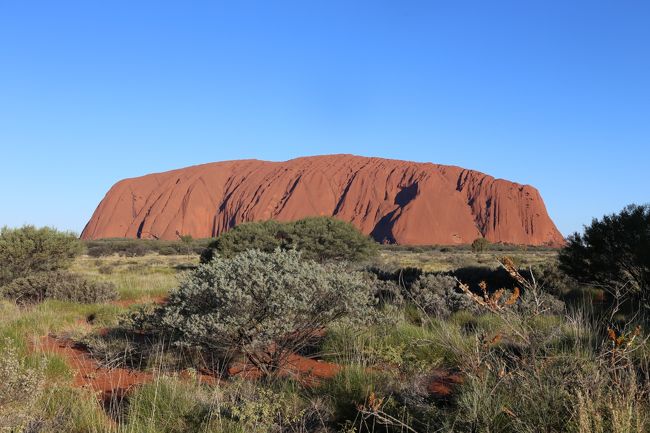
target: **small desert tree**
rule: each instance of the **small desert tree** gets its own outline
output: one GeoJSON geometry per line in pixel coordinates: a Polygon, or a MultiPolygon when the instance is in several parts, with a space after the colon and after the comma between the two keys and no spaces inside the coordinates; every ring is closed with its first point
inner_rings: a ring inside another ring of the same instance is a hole
{"type": "Polygon", "coordinates": [[[490,243],[486,238],[482,237],[481,237],[474,240],[471,245],[472,251],[477,252],[483,252],[489,249],[490,245],[490,243]]]}
{"type": "Polygon", "coordinates": [[[188,235],[183,235],[178,232],[177,231],[177,235],[183,246],[188,256],[191,254],[192,250],[193,238],[191,235],[187,234],[188,235]]]}
{"type": "Polygon", "coordinates": [[[33,226],[25,226],[21,228],[13,229],[5,227],[0,230],[0,286],[8,283],[17,278],[26,276],[32,273],[54,271],[67,268],[75,257],[81,253],[82,247],[76,236],[70,233],[61,232],[49,227],[37,228],[33,226]]]}
{"type": "Polygon", "coordinates": [[[303,260],[297,251],[277,251],[270,253],[248,250],[232,258],[217,258],[188,274],[178,289],[171,293],[167,304],[158,308],[144,323],[169,335],[178,343],[217,351],[224,354],[241,353],[266,377],[278,374],[288,355],[298,350],[314,338],[316,333],[331,323],[343,318],[358,319],[368,317],[373,300],[371,292],[362,274],[348,271],[341,265],[324,266],[313,261],[303,260]]]}
{"type": "Polygon", "coordinates": [[[631,291],[648,308],[650,308],[650,205],[639,206],[630,205],[617,214],[604,216],[602,220],[594,219],[590,225],[585,227],[584,234],[576,233],[569,237],[567,245],[560,253],[560,268],[578,281],[598,285],[609,289],[631,291]]]}

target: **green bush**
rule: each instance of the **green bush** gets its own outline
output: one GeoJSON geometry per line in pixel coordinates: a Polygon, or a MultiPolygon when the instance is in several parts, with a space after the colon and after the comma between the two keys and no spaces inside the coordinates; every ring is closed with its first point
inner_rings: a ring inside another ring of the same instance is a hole
{"type": "Polygon", "coordinates": [[[326,217],[311,217],[292,222],[265,221],[240,224],[216,239],[202,254],[201,259],[203,263],[209,262],[215,254],[227,257],[231,257],[241,252],[252,249],[256,249],[266,252],[271,252],[279,248],[284,250],[295,249],[302,252],[303,258],[321,262],[337,260],[356,261],[364,260],[374,256],[377,252],[377,244],[369,237],[364,235],[351,224],[334,218],[326,217]]]}
{"type": "Polygon", "coordinates": [[[293,223],[293,229],[291,233],[293,242],[298,250],[303,252],[304,258],[320,261],[340,260],[355,261],[363,260],[374,256],[377,251],[377,243],[368,236],[364,235],[351,224],[334,218],[324,217],[313,217],[299,220],[293,223]]]}
{"type": "Polygon", "coordinates": [[[569,237],[567,245],[561,252],[559,257],[562,270],[579,281],[611,289],[623,289],[631,292],[650,310],[650,205],[640,206],[630,205],[617,214],[604,216],[601,220],[594,219],[590,226],[585,227],[584,234],[576,233],[569,237]]]}
{"type": "Polygon", "coordinates": [[[89,280],[83,276],[65,271],[58,271],[54,272],[43,272],[15,279],[7,285],[0,288],[3,297],[14,300],[20,304],[30,304],[42,302],[47,299],[53,299],[65,301],[84,303],[94,303],[110,301],[117,298],[117,292],[114,285],[108,282],[97,282],[89,280]]]}
{"type": "Polygon", "coordinates": [[[272,252],[279,248],[284,250],[289,249],[290,240],[289,233],[290,223],[284,223],[274,220],[244,223],[238,225],[229,231],[216,238],[201,255],[201,263],[208,263],[216,254],[225,257],[232,257],[241,252],[254,249],[266,252],[272,252]]]}
{"type": "Polygon", "coordinates": [[[17,278],[26,276],[33,273],[54,271],[67,268],[72,262],[75,257],[81,253],[82,247],[76,236],[70,233],[61,232],[49,227],[37,228],[33,226],[25,226],[21,228],[13,229],[5,227],[0,230],[0,286],[8,283],[17,278]]]}
{"type": "Polygon", "coordinates": [[[241,353],[265,375],[275,374],[288,355],[306,345],[313,338],[315,333],[334,321],[344,318],[363,319],[370,314],[373,302],[372,291],[361,273],[351,272],[339,265],[325,266],[309,260],[302,260],[300,254],[294,251],[266,253],[250,249],[232,258],[217,258],[186,275],[179,288],[171,293],[167,303],[150,314],[134,318],[138,326],[169,333],[179,344],[196,346],[224,353],[241,353]]]}
{"type": "Polygon", "coordinates": [[[107,245],[97,245],[95,246],[91,246],[87,247],[86,253],[91,257],[98,257],[109,256],[113,254],[113,252],[111,248],[107,245]]]}
{"type": "Polygon", "coordinates": [[[485,238],[481,237],[474,240],[471,245],[471,248],[473,252],[483,252],[489,249],[490,245],[490,242],[485,238]]]}
{"type": "Polygon", "coordinates": [[[180,248],[176,248],[173,246],[167,246],[163,247],[158,250],[158,254],[165,256],[177,255],[181,253],[180,248]]]}

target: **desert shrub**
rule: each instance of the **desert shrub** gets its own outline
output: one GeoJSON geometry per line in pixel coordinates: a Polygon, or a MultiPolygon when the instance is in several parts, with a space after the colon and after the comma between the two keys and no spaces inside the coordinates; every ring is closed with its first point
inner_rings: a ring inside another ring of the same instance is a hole
{"type": "Polygon", "coordinates": [[[8,283],[14,279],[38,272],[47,272],[67,268],[75,257],[81,253],[82,247],[75,235],[47,227],[39,228],[32,226],[25,226],[21,228],[13,229],[5,227],[0,230],[0,286],[8,283]]]}
{"type": "Polygon", "coordinates": [[[275,375],[289,354],[298,350],[314,338],[316,332],[338,319],[365,319],[371,313],[372,291],[361,273],[351,272],[341,265],[323,265],[307,260],[302,260],[299,252],[279,250],[271,253],[249,250],[231,258],[217,258],[188,273],[178,288],[170,294],[168,302],[150,314],[134,317],[134,325],[167,333],[179,344],[197,346],[222,353],[241,353],[265,375],[275,375]]]}
{"type": "Polygon", "coordinates": [[[283,422],[282,410],[284,403],[277,394],[269,390],[261,389],[254,398],[248,398],[240,399],[229,407],[229,414],[232,419],[237,421],[247,431],[265,433],[271,431],[279,423],[283,422]]]}
{"type": "Polygon", "coordinates": [[[117,255],[124,257],[136,257],[143,256],[150,253],[154,253],[157,249],[154,241],[135,239],[107,239],[105,240],[85,241],[86,249],[86,253],[92,257],[97,257],[117,255]]]}
{"type": "Polygon", "coordinates": [[[483,252],[488,250],[490,246],[490,242],[485,238],[481,237],[474,240],[471,245],[471,248],[473,252],[483,252]]]}
{"type": "Polygon", "coordinates": [[[481,282],[485,282],[487,286],[495,290],[501,288],[512,290],[517,285],[515,280],[501,267],[497,268],[484,266],[464,266],[452,271],[453,276],[472,287],[477,287],[481,282]]]}
{"type": "Polygon", "coordinates": [[[350,223],[333,218],[325,217],[313,217],[299,220],[292,224],[292,242],[298,250],[303,252],[304,257],[321,262],[333,260],[360,261],[374,256],[377,251],[377,244],[368,236],[364,235],[350,223]]]}
{"type": "Polygon", "coordinates": [[[600,220],[594,219],[590,225],[585,227],[584,234],[575,233],[569,237],[567,245],[561,252],[559,257],[562,270],[581,282],[598,285],[605,288],[617,290],[622,289],[633,292],[634,296],[650,310],[650,205],[639,206],[630,205],[617,214],[607,215],[600,220]]]}
{"type": "Polygon", "coordinates": [[[127,257],[139,257],[144,256],[152,252],[153,252],[147,245],[138,242],[133,244],[128,248],[123,250],[120,255],[127,257]]]}
{"type": "Polygon", "coordinates": [[[158,252],[161,255],[169,256],[172,255],[176,255],[181,253],[181,249],[170,245],[171,246],[166,246],[159,249],[158,252]]]}
{"type": "Polygon", "coordinates": [[[183,236],[177,240],[135,239],[120,238],[112,239],[90,240],[83,241],[86,248],[86,253],[92,257],[98,257],[116,255],[127,257],[137,257],[157,253],[161,255],[176,255],[193,253],[200,254],[206,247],[210,240],[206,239],[194,239],[190,236],[183,236]]]}
{"type": "Polygon", "coordinates": [[[355,261],[363,260],[374,256],[377,251],[377,244],[369,237],[364,235],[351,224],[334,218],[324,217],[311,217],[292,222],[265,221],[240,224],[217,238],[201,255],[201,262],[208,263],[216,253],[225,257],[231,257],[241,252],[252,249],[256,249],[266,252],[271,252],[279,248],[284,250],[295,249],[302,252],[304,258],[320,262],[336,260],[355,261]]]}
{"type": "Polygon", "coordinates": [[[193,248],[194,240],[192,236],[188,234],[186,235],[182,235],[177,232],[180,242],[180,251],[185,254],[188,255],[192,254],[193,250],[193,248]]]}
{"type": "Polygon", "coordinates": [[[33,410],[43,389],[44,379],[44,366],[39,366],[35,368],[29,366],[24,358],[20,356],[14,343],[6,338],[0,357],[0,431],[15,432],[23,431],[34,417],[33,410]]]}
{"type": "Polygon", "coordinates": [[[540,290],[535,293],[528,291],[524,291],[519,300],[517,307],[524,313],[534,313],[538,306],[544,306],[541,312],[545,315],[559,315],[565,312],[565,303],[561,300],[552,294],[542,290],[540,290]]]}
{"type": "Polygon", "coordinates": [[[208,263],[216,255],[220,255],[224,257],[231,257],[241,252],[254,249],[266,252],[271,252],[277,249],[288,249],[290,243],[288,230],[290,224],[272,220],[267,221],[242,223],[236,226],[227,232],[215,239],[201,255],[201,263],[208,263]]]}
{"type": "Polygon", "coordinates": [[[532,273],[542,288],[547,292],[555,296],[562,297],[566,296],[577,289],[578,283],[561,269],[558,263],[554,261],[534,266],[532,268],[532,273]]]}
{"type": "Polygon", "coordinates": [[[406,289],[404,297],[414,303],[427,314],[439,318],[446,318],[453,313],[462,310],[467,310],[471,311],[476,309],[476,305],[463,292],[458,289],[457,281],[451,276],[439,274],[430,274],[422,276],[415,281],[410,288],[406,289]]]}
{"type": "Polygon", "coordinates": [[[15,279],[7,285],[0,288],[3,297],[14,300],[20,304],[27,304],[38,303],[48,299],[85,303],[106,302],[117,298],[117,292],[114,285],[108,282],[97,282],[89,280],[83,276],[65,271],[57,271],[55,272],[43,272],[15,279]]]}
{"type": "Polygon", "coordinates": [[[368,272],[375,275],[379,280],[386,281],[390,281],[401,286],[409,287],[419,278],[423,275],[422,269],[415,267],[410,267],[398,268],[386,265],[380,266],[375,265],[367,269],[368,272]]]}
{"type": "Polygon", "coordinates": [[[399,306],[403,305],[404,299],[401,288],[396,282],[388,280],[380,280],[375,277],[371,277],[369,284],[373,287],[374,295],[377,300],[379,305],[391,304],[392,305],[399,306]]]}
{"type": "Polygon", "coordinates": [[[492,312],[503,313],[509,310],[517,309],[526,316],[535,317],[542,315],[551,316],[564,313],[566,304],[555,296],[546,291],[530,268],[526,271],[520,271],[515,262],[508,255],[497,259],[501,266],[500,270],[511,280],[513,289],[509,290],[504,287],[497,289],[491,287],[485,281],[481,281],[478,285],[479,290],[475,293],[471,291],[469,285],[463,283],[459,284],[462,291],[476,304],[492,312]]]}
{"type": "Polygon", "coordinates": [[[107,245],[95,245],[93,246],[87,247],[86,254],[90,256],[91,257],[98,257],[109,256],[113,254],[113,252],[111,248],[107,245]]]}
{"type": "Polygon", "coordinates": [[[309,400],[305,399],[291,387],[270,387],[243,381],[239,381],[225,393],[221,407],[221,415],[236,424],[242,433],[268,433],[272,432],[283,433],[331,432],[326,426],[331,422],[332,411],[326,402],[317,397],[313,397],[309,400]]]}

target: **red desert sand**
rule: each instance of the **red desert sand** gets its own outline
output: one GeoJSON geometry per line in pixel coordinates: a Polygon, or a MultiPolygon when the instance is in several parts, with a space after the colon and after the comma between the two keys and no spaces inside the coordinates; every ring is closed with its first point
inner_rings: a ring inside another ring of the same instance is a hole
{"type": "MultiPolygon", "coordinates": [[[[152,382],[158,373],[127,368],[104,366],[88,352],[86,348],[68,337],[49,334],[32,342],[30,346],[32,350],[58,355],[63,358],[74,374],[73,387],[87,388],[97,393],[98,400],[108,404],[115,399],[121,399],[137,386],[152,382]]],[[[336,376],[343,368],[338,364],[294,354],[289,355],[281,367],[280,376],[291,377],[308,386],[316,386],[323,380],[336,376]]],[[[436,369],[431,372],[427,387],[428,395],[439,398],[446,398],[452,393],[455,386],[463,381],[460,375],[441,369],[436,369]]],[[[228,370],[228,376],[254,380],[261,378],[261,372],[249,362],[243,360],[231,364],[228,370]]],[[[220,380],[220,375],[212,372],[199,372],[191,373],[186,370],[178,372],[179,377],[189,380],[196,380],[200,383],[215,385],[225,383],[220,380]]],[[[100,335],[104,335],[110,331],[107,327],[95,331],[100,335]]],[[[152,300],[147,298],[130,301],[128,305],[152,300]]],[[[165,298],[156,298],[152,301],[157,304],[165,303],[165,298]]],[[[89,325],[87,321],[82,321],[81,326],[89,325]]]]}
{"type": "Polygon", "coordinates": [[[82,233],[82,239],[121,238],[178,239],[178,235],[190,235],[195,238],[215,237],[242,222],[274,219],[287,222],[309,216],[332,216],[352,223],[364,233],[373,236],[377,241],[411,245],[439,245],[467,244],[482,236],[493,242],[533,245],[562,246],[564,239],[549,216],[539,192],[533,187],[495,178],[479,172],[451,166],[345,155],[330,155],[299,158],[284,162],[245,160],[212,163],[122,180],[113,186],[99,205],[82,233]]]}
{"type": "MultiPolygon", "coordinates": [[[[73,386],[90,389],[96,393],[99,400],[107,402],[114,398],[122,398],[137,386],[152,382],[156,378],[154,373],[125,368],[110,368],[103,366],[82,347],[67,338],[49,335],[40,338],[34,348],[42,352],[61,356],[74,373],[73,386]]],[[[291,354],[282,368],[281,376],[294,378],[308,386],[317,386],[322,380],[332,378],[341,371],[341,365],[291,354]]],[[[445,398],[452,394],[455,386],[463,382],[461,375],[437,369],[432,372],[428,382],[427,389],[429,395],[438,398],[445,398]]],[[[229,375],[246,379],[258,379],[261,373],[249,363],[236,362],[229,369],[229,375]]],[[[218,375],[199,373],[193,375],[186,371],[181,371],[179,376],[188,380],[197,380],[201,383],[214,385],[219,383],[228,384],[219,380],[218,375]]]]}

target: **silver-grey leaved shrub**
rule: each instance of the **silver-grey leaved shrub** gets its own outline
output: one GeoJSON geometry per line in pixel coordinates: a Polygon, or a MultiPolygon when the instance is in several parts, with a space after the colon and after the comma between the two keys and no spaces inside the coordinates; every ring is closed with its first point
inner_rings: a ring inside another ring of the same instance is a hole
{"type": "Polygon", "coordinates": [[[37,402],[43,390],[44,378],[44,366],[40,365],[35,368],[28,366],[27,361],[19,355],[17,348],[11,339],[6,338],[0,353],[0,432],[23,432],[35,416],[33,412],[37,402]]]}
{"type": "Polygon", "coordinates": [[[288,356],[302,348],[321,333],[328,324],[340,320],[364,320],[373,314],[373,292],[361,273],[351,271],[341,264],[326,265],[302,259],[299,252],[277,250],[271,253],[249,250],[231,258],[217,257],[186,275],[178,288],[170,294],[168,302],[151,313],[135,318],[135,323],[166,335],[181,345],[193,346],[230,355],[242,354],[266,377],[279,374],[288,356]]]}
{"type": "Polygon", "coordinates": [[[451,276],[439,274],[428,274],[420,276],[410,287],[405,289],[405,298],[416,304],[417,307],[427,314],[439,319],[446,318],[455,312],[465,310],[475,312],[478,308],[466,294],[459,290],[457,281],[451,276]]]}

